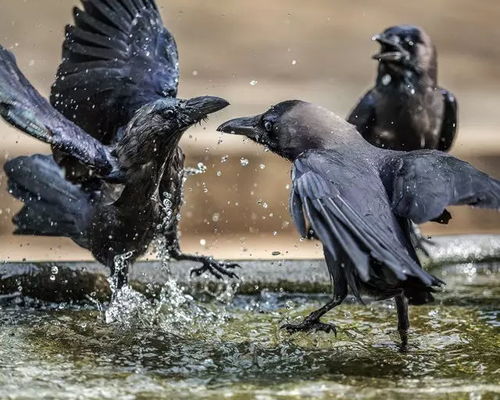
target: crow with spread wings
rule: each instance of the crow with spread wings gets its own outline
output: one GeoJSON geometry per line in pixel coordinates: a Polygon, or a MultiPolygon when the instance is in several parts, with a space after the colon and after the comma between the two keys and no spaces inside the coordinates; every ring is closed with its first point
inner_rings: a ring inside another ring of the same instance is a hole
{"type": "Polygon", "coordinates": [[[343,302],[349,291],[361,301],[364,293],[379,299],[395,298],[398,317],[398,326],[403,346],[407,345],[407,332],[409,327],[408,304],[424,304],[433,300],[432,293],[443,282],[423,270],[411,241],[411,222],[420,223],[431,221],[446,223],[451,217],[446,207],[456,205],[467,205],[500,210],[500,182],[477,170],[469,164],[440,151],[422,150],[409,152],[393,151],[375,147],[365,140],[355,127],[324,108],[301,101],[286,101],[257,116],[234,119],[218,127],[221,132],[243,135],[263,145],[293,163],[293,186],[290,201],[290,211],[301,235],[308,238],[311,234],[322,242],[327,265],[334,287],[333,299],[298,325],[288,324],[283,327],[292,332],[314,330],[335,331],[335,326],[321,322],[320,318],[330,310],[343,302]]]}
{"type": "Polygon", "coordinates": [[[0,46],[0,115],[11,124],[28,134],[51,145],[54,154],[20,157],[5,163],[10,193],[24,203],[24,207],[14,218],[17,234],[68,237],[84,248],[89,249],[98,261],[109,267],[119,287],[126,284],[129,265],[145,252],[155,236],[164,235],[170,255],[173,259],[200,262],[201,267],[192,271],[198,274],[208,271],[218,277],[235,275],[227,269],[237,265],[218,262],[210,257],[187,255],[180,251],[177,232],[178,217],[182,201],[182,188],[184,176],[184,155],[178,144],[181,136],[188,128],[229,105],[224,99],[208,96],[184,100],[176,98],[179,77],[177,48],[173,37],[164,26],[158,8],[153,0],[82,0],[84,10],[74,9],[74,25],[67,26],[62,59],[49,103],[38,93],[19,70],[14,55],[0,46]]]}

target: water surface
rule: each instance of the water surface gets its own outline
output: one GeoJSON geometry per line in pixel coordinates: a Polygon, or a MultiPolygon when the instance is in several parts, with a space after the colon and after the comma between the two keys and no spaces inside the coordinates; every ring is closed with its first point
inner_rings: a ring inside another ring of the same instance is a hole
{"type": "Polygon", "coordinates": [[[0,308],[0,399],[281,399],[495,399],[500,398],[500,273],[497,265],[480,266],[469,264],[440,271],[449,284],[434,305],[410,308],[412,328],[409,353],[399,351],[395,310],[390,301],[363,306],[350,302],[327,315],[326,320],[335,322],[340,330],[337,337],[325,333],[290,336],[278,329],[286,321],[299,319],[327,300],[325,296],[262,292],[259,296],[233,296],[229,290],[218,297],[204,295],[196,300],[175,294],[175,287],[168,287],[155,303],[133,293],[125,293],[121,301],[129,302],[128,313],[119,307],[105,313],[94,305],[65,307],[60,305],[49,305],[30,308],[10,305],[0,308]]]}

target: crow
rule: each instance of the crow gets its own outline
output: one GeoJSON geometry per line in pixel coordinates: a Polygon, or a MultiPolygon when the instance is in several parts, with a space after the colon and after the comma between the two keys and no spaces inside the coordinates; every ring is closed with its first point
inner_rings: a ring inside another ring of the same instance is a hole
{"type": "Polygon", "coordinates": [[[184,155],[178,143],[186,129],[229,105],[226,100],[210,96],[198,97],[187,100],[176,98],[179,78],[178,53],[174,38],[164,26],[158,8],[153,0],[84,0],[82,10],[74,8],[74,25],[67,26],[62,59],[51,94],[50,103],[39,94],[20,71],[11,52],[0,47],[0,114],[6,121],[28,134],[51,145],[53,154],[17,158],[5,163],[9,192],[25,205],[13,219],[17,234],[68,237],[81,246],[90,250],[95,258],[109,268],[118,289],[127,283],[128,267],[144,253],[155,237],[163,238],[171,258],[199,262],[203,265],[193,271],[197,276],[207,271],[220,278],[224,275],[236,277],[229,269],[238,266],[215,261],[212,257],[186,255],[180,251],[177,229],[181,204],[184,175],[184,155]]]}
{"type": "Polygon", "coordinates": [[[246,136],[293,163],[290,211],[300,234],[305,238],[311,233],[323,243],[325,258],[334,287],[332,300],[297,325],[289,324],[282,326],[290,332],[317,330],[336,332],[335,325],[322,323],[319,318],[344,301],[349,291],[360,301],[367,294],[378,299],[395,298],[398,317],[398,329],[404,349],[407,345],[409,324],[407,304],[424,304],[433,300],[432,293],[444,282],[423,270],[410,239],[411,222],[445,221],[451,217],[446,208],[452,205],[466,205],[496,209],[500,209],[500,182],[477,170],[469,164],[440,151],[424,150],[405,152],[383,149],[373,146],[362,137],[355,127],[326,109],[303,101],[294,100],[280,103],[261,115],[234,119],[223,124],[217,129],[222,132],[246,136]]]}
{"type": "MultiPolygon", "coordinates": [[[[428,34],[420,28],[406,24],[389,28],[372,38],[381,44],[381,51],[372,57],[379,62],[375,87],[368,91],[351,113],[347,120],[354,125],[366,140],[379,147],[407,151],[423,149],[436,149],[442,151],[449,151],[455,139],[458,127],[458,105],[455,96],[450,92],[439,87],[437,81],[437,51],[428,34]]],[[[414,225],[412,239],[416,247],[429,257],[430,255],[423,243],[434,244],[422,235],[418,227],[414,225]]]]}
{"type": "Polygon", "coordinates": [[[374,145],[394,150],[404,150],[435,149],[443,151],[449,151],[454,141],[458,127],[457,104],[455,96],[450,92],[438,86],[437,77],[437,52],[428,34],[418,27],[403,25],[388,28],[382,33],[372,38],[381,44],[381,52],[373,56],[379,63],[375,87],[369,90],[350,114],[347,121],[355,126],[364,138],[374,145]]]}

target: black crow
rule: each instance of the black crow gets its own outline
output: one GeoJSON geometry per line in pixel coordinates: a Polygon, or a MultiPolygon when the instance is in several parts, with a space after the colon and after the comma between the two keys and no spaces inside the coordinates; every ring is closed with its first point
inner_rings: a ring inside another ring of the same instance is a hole
{"type": "MultiPolygon", "coordinates": [[[[372,57],[379,62],[376,84],[360,101],[348,118],[348,122],[354,125],[367,141],[379,147],[407,151],[423,149],[435,149],[443,151],[449,151],[454,141],[458,125],[458,106],[455,96],[450,92],[439,87],[437,81],[437,52],[428,34],[420,28],[407,25],[389,27],[384,32],[373,37],[381,46],[380,52],[372,57]]],[[[433,244],[433,242],[423,237],[416,224],[412,231],[412,241],[425,255],[430,256],[423,243],[433,244]]]]}
{"type": "Polygon", "coordinates": [[[311,314],[299,325],[288,324],[283,327],[292,332],[312,330],[335,331],[335,326],[320,322],[320,318],[327,312],[342,303],[349,291],[360,300],[365,293],[380,299],[395,298],[398,316],[398,328],[404,347],[407,343],[408,317],[408,304],[423,304],[433,300],[432,292],[442,284],[440,280],[423,270],[409,236],[412,222],[421,223],[432,220],[441,221],[450,218],[446,207],[453,205],[466,205],[496,209],[500,209],[500,182],[477,170],[469,164],[442,152],[431,150],[404,152],[380,149],[365,141],[355,127],[324,108],[301,101],[286,101],[275,106],[262,115],[231,120],[219,127],[219,131],[246,136],[293,163],[290,211],[301,235],[306,237],[310,232],[322,242],[327,266],[334,285],[334,297],[328,304],[311,314]]]}
{"type": "Polygon", "coordinates": [[[376,85],[360,101],[348,118],[348,122],[355,125],[364,138],[374,145],[394,150],[404,150],[435,149],[447,152],[452,145],[457,131],[457,101],[452,93],[438,86],[437,77],[437,52],[428,35],[421,28],[405,25],[390,27],[373,38],[381,44],[381,51],[372,57],[379,61],[376,85]]]}
{"type": "Polygon", "coordinates": [[[0,113],[5,120],[34,137],[52,145],[53,155],[38,155],[16,158],[5,165],[11,194],[25,203],[24,208],[14,218],[17,234],[69,237],[81,246],[90,250],[97,260],[109,267],[119,288],[126,283],[128,266],[138,257],[144,254],[155,235],[164,237],[169,254],[174,259],[201,262],[202,266],[192,272],[200,274],[207,270],[218,277],[235,275],[226,269],[237,265],[220,263],[208,257],[181,254],[177,231],[184,175],[184,155],[178,144],[181,136],[188,128],[228,105],[224,99],[209,96],[183,100],[176,98],[179,76],[177,47],[173,37],[164,26],[158,8],[153,0],[84,0],[82,10],[74,8],[74,25],[68,26],[63,47],[63,57],[51,95],[50,104],[37,92],[19,70],[12,53],[0,47],[0,113]]]}

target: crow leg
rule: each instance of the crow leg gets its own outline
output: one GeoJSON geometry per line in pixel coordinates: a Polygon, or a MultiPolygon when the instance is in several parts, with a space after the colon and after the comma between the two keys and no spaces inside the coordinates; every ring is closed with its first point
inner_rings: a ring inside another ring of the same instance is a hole
{"type": "Polygon", "coordinates": [[[169,253],[172,258],[178,261],[189,261],[203,264],[198,268],[191,270],[191,276],[200,276],[206,272],[209,273],[218,279],[222,279],[225,276],[238,279],[238,275],[229,270],[241,267],[236,263],[228,263],[215,260],[213,257],[207,256],[185,254],[181,252],[179,247],[171,248],[169,253]]]}
{"type": "Polygon", "coordinates": [[[426,257],[430,258],[431,256],[428,249],[424,245],[436,246],[436,243],[430,239],[426,238],[422,233],[418,225],[412,223],[409,229],[410,238],[412,245],[413,243],[414,248],[422,252],[426,257]]]}
{"type": "Polygon", "coordinates": [[[304,332],[317,331],[322,331],[328,333],[332,333],[337,334],[337,330],[334,324],[321,323],[320,318],[326,313],[342,303],[346,296],[337,297],[337,296],[329,302],[324,306],[308,315],[301,323],[297,324],[285,324],[281,326],[281,329],[285,329],[290,333],[304,332]]]}
{"type": "Polygon", "coordinates": [[[240,268],[239,264],[235,263],[228,263],[217,261],[212,257],[208,256],[185,254],[181,252],[176,226],[174,228],[164,234],[166,239],[168,254],[171,258],[177,261],[189,261],[202,264],[201,267],[197,268],[191,270],[191,276],[200,276],[206,272],[208,272],[217,279],[221,279],[225,276],[232,278],[238,279],[238,275],[229,270],[231,269],[240,268]]]}
{"type": "Polygon", "coordinates": [[[398,319],[398,330],[401,340],[401,350],[406,351],[408,343],[408,331],[410,326],[408,310],[408,301],[406,297],[402,294],[395,297],[395,302],[397,311],[398,319]]]}
{"type": "Polygon", "coordinates": [[[319,319],[328,312],[342,303],[348,295],[348,288],[347,283],[342,266],[342,262],[338,259],[330,254],[327,250],[324,250],[326,262],[333,282],[334,292],[334,298],[322,307],[308,315],[300,324],[286,324],[280,327],[286,330],[290,333],[316,331],[320,331],[337,334],[337,330],[335,326],[336,325],[323,323],[319,319]]]}

